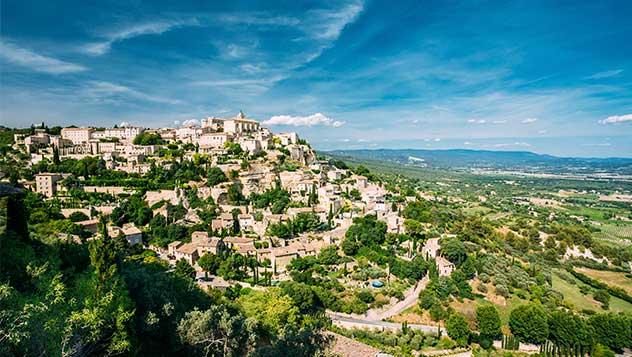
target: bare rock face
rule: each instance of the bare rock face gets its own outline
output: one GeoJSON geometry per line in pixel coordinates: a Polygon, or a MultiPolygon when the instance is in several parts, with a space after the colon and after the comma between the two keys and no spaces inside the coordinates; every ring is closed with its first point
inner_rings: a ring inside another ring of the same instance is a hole
{"type": "Polygon", "coordinates": [[[292,144],[287,146],[289,152],[292,159],[299,162],[304,165],[309,165],[316,161],[316,157],[315,153],[309,146],[305,145],[296,144],[292,144]]]}

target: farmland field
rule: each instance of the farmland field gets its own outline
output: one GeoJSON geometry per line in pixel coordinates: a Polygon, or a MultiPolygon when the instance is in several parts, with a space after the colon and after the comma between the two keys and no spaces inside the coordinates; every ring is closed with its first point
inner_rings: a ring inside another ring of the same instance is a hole
{"type": "Polygon", "coordinates": [[[598,237],[606,239],[610,239],[614,238],[617,239],[621,239],[632,240],[632,224],[625,223],[623,224],[605,224],[599,227],[602,231],[597,234],[598,237]]]}
{"type": "Polygon", "coordinates": [[[628,294],[632,295],[632,279],[628,278],[625,273],[619,272],[607,271],[603,271],[586,268],[577,268],[576,270],[594,279],[602,281],[607,284],[611,286],[615,286],[621,288],[626,291],[628,294]]]}
{"type": "MultiPolygon", "coordinates": [[[[573,304],[577,310],[585,309],[600,312],[607,311],[602,308],[600,303],[592,299],[591,294],[587,295],[583,295],[580,291],[580,286],[585,286],[587,285],[574,278],[576,284],[572,284],[560,278],[557,274],[552,274],[553,282],[553,289],[563,294],[565,300],[573,304]]],[[[632,304],[615,297],[611,297],[610,302],[610,311],[619,312],[632,312],[632,304]]]]}

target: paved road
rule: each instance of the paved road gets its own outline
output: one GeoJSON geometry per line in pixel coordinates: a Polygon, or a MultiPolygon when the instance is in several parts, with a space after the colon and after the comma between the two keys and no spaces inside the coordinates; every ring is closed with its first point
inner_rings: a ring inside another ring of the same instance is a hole
{"type": "MultiPolygon", "coordinates": [[[[362,318],[354,317],[339,313],[327,311],[327,314],[331,319],[333,323],[339,326],[347,328],[351,328],[355,327],[360,328],[368,328],[370,329],[375,328],[383,330],[401,330],[401,324],[382,321],[373,321],[362,318]]],[[[408,327],[414,329],[420,330],[429,333],[436,333],[438,329],[436,326],[413,324],[409,324],[408,327]]]]}

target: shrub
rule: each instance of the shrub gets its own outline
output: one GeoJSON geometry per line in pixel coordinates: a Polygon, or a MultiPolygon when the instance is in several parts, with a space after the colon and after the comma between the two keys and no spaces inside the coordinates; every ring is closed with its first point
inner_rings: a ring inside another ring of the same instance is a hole
{"type": "Polygon", "coordinates": [[[501,285],[496,285],[495,288],[496,294],[497,294],[506,298],[509,297],[509,292],[508,288],[504,285],[500,284],[501,285]]]}
{"type": "Polygon", "coordinates": [[[363,290],[358,293],[358,298],[363,302],[369,304],[367,303],[371,303],[375,301],[375,299],[371,292],[367,290],[363,290]]]}

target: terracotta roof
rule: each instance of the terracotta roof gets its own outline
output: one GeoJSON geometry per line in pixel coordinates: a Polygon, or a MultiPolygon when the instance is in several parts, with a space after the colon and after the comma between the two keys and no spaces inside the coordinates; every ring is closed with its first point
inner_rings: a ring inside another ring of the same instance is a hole
{"type": "Polygon", "coordinates": [[[184,254],[192,254],[197,251],[197,247],[198,245],[194,243],[187,243],[176,249],[178,252],[184,254]]]}

